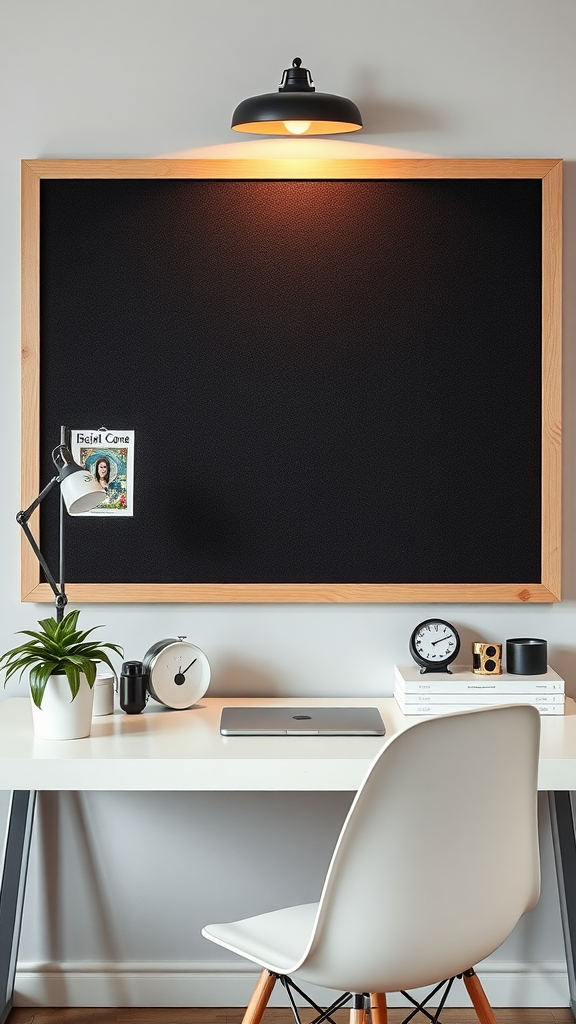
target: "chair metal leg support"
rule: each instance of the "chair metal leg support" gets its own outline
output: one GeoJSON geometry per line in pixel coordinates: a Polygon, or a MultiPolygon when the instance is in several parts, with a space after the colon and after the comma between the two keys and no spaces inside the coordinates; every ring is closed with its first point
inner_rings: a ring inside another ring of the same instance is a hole
{"type": "Polygon", "coordinates": [[[576,1016],[576,830],[571,792],[564,791],[551,791],[548,795],[554,853],[568,977],[571,1012],[576,1016]]]}
{"type": "Polygon", "coordinates": [[[480,981],[474,970],[471,969],[463,974],[463,980],[479,1020],[480,1024],[497,1024],[495,1016],[490,1003],[487,998],[480,981]]]}
{"type": "Polygon", "coordinates": [[[309,1024],[323,1024],[327,1021],[330,1024],[336,1024],[331,1015],[332,1013],[341,1008],[351,999],[351,992],[342,993],[328,1008],[323,1009],[287,975],[280,975],[279,979],[281,983],[286,990],[291,1006],[297,1024],[301,1024],[301,1020],[292,991],[293,989],[300,994],[313,1009],[317,1012],[318,1016],[313,1019],[309,1024]]]}
{"type": "Polygon", "coordinates": [[[259,1024],[268,1003],[271,994],[277,979],[277,976],[267,970],[263,970],[260,975],[256,986],[243,1018],[242,1024],[259,1024]]]}
{"type": "Polygon", "coordinates": [[[36,796],[35,791],[13,791],[11,794],[7,829],[1,868],[2,872],[0,880],[0,1024],[4,1024],[12,1006],[14,985],[28,862],[34,815],[36,796]]]}
{"type": "Polygon", "coordinates": [[[400,992],[415,1008],[412,1012],[407,1015],[402,1022],[402,1024],[408,1024],[415,1017],[417,1013],[421,1013],[427,1017],[433,1024],[438,1021],[440,1012],[443,1006],[448,993],[453,983],[454,978],[444,980],[434,987],[420,1003],[408,992],[404,991],[400,992]],[[439,1005],[434,1014],[430,1013],[426,1008],[426,1004],[446,985],[446,990],[442,997],[439,1005]]]}
{"type": "Polygon", "coordinates": [[[432,1019],[434,1024],[438,1023],[440,1019],[440,1015],[443,1009],[448,996],[454,981],[454,977],[453,977],[447,981],[446,986],[432,1019]]]}
{"type": "Polygon", "coordinates": [[[297,1024],[302,1024],[296,1003],[296,1002],[292,993],[292,987],[287,976],[281,976],[280,979],[281,983],[285,989],[289,999],[294,1018],[297,1024]]]}

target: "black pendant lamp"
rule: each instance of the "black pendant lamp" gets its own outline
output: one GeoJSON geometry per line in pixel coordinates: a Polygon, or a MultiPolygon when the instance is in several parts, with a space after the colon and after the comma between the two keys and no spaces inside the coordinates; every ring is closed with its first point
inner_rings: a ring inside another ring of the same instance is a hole
{"type": "Polygon", "coordinates": [[[349,99],[332,94],[316,92],[309,69],[301,67],[301,58],[295,57],[292,63],[292,67],[284,70],[278,92],[251,97],[241,102],[234,111],[232,125],[233,130],[256,134],[279,135],[314,135],[343,133],[359,130],[362,126],[362,118],[357,106],[349,99]]]}

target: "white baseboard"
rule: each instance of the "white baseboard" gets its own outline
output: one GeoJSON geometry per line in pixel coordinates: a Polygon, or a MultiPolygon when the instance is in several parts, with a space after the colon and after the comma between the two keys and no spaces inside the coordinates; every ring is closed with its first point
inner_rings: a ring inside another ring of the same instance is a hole
{"type": "MultiPolygon", "coordinates": [[[[170,963],[165,962],[95,963],[76,962],[58,963],[19,963],[16,978],[14,1006],[167,1006],[246,1006],[259,973],[251,965],[234,961],[170,963]]],[[[558,1007],[570,1005],[566,968],[564,962],[526,963],[491,960],[477,971],[494,1007],[558,1007]]],[[[449,1006],[470,1006],[463,982],[457,981],[447,1002],[449,1006]]],[[[327,1005],[335,994],[310,987],[310,993],[320,1005],[327,1005]]],[[[270,1002],[271,1006],[287,1005],[283,989],[277,984],[270,1002]]],[[[390,1006],[406,1005],[403,997],[395,993],[387,998],[390,1006]]]]}

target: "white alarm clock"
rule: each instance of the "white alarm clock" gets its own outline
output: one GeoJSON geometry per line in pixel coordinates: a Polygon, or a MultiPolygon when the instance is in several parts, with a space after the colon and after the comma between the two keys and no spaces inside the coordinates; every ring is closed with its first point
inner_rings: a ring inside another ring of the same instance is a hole
{"type": "Polygon", "coordinates": [[[154,699],[168,707],[175,709],[186,709],[194,705],[207,691],[211,674],[210,666],[206,655],[195,645],[187,641],[184,636],[159,640],[148,649],[143,660],[143,668],[146,675],[149,693],[154,699]]]}

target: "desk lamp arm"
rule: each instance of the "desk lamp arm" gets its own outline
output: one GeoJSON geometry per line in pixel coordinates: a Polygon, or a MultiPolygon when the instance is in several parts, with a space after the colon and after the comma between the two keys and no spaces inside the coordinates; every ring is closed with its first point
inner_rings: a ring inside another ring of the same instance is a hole
{"type": "Polygon", "coordinates": [[[87,468],[76,463],[70,449],[68,427],[61,426],[61,443],[52,451],[52,460],[58,471],[27,509],[20,511],[15,518],[22,528],[35,555],[55,596],[56,617],[57,623],[62,620],[67,600],[65,589],[64,510],[64,504],[70,515],[77,515],[90,511],[101,504],[103,496],[101,488],[87,468]],[[59,485],[59,583],[57,583],[28,525],[30,517],[41,502],[56,485],[59,485]]]}
{"type": "Polygon", "coordinates": [[[36,557],[55,596],[56,617],[57,621],[61,621],[67,601],[63,576],[63,542],[62,533],[63,523],[62,508],[60,512],[60,578],[60,584],[57,583],[32,533],[28,524],[31,516],[42,501],[59,481],[61,476],[57,473],[34,500],[27,509],[19,511],[16,516],[16,520],[21,527],[36,557]]]}

